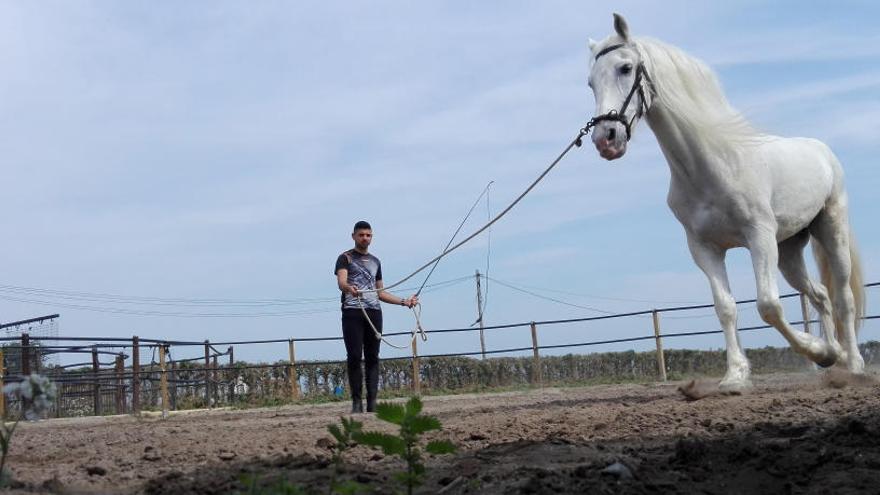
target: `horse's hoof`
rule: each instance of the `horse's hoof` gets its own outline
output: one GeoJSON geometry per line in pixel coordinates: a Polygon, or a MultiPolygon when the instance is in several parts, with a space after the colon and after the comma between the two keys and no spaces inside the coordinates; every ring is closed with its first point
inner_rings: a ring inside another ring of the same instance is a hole
{"type": "Polygon", "coordinates": [[[753,388],[752,382],[746,378],[736,380],[730,379],[725,379],[720,382],[718,386],[719,390],[725,392],[741,392],[749,390],[753,388]]]}
{"type": "Polygon", "coordinates": [[[828,368],[832,366],[838,362],[838,356],[835,354],[827,354],[829,355],[822,356],[815,360],[815,363],[820,367],[824,368],[828,368]]]}
{"type": "Polygon", "coordinates": [[[851,360],[844,361],[842,360],[838,362],[847,362],[846,368],[851,374],[861,375],[865,374],[865,364],[863,359],[860,355],[856,358],[851,360]]]}

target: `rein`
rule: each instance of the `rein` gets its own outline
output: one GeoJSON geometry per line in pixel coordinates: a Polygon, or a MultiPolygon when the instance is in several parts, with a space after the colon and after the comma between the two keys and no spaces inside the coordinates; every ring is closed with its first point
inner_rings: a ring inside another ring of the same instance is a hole
{"type": "MultiPolygon", "coordinates": [[[[361,293],[376,292],[389,290],[402,284],[457,249],[483,232],[503,217],[531,191],[567,154],[573,147],[581,147],[583,137],[589,135],[591,128],[595,126],[597,120],[593,117],[584,127],[579,130],[577,135],[566,147],[532,183],[512,202],[503,210],[479,229],[458,243],[445,249],[437,256],[428,261],[410,274],[398,281],[381,289],[366,289],[358,291],[361,293]]],[[[427,335],[420,322],[421,305],[419,303],[418,311],[412,307],[416,320],[416,327],[412,332],[411,342],[415,340],[417,331],[421,336],[423,341],[427,341],[427,335]]],[[[382,340],[393,347],[402,349],[406,346],[397,346],[384,339],[368,316],[359,294],[358,299],[361,310],[378,340],[382,340]]]]}
{"type": "Polygon", "coordinates": [[[361,292],[374,292],[390,290],[402,284],[479,235],[503,217],[527,195],[566,155],[572,148],[581,146],[583,137],[589,134],[590,130],[597,122],[594,117],[584,127],[579,130],[578,134],[567,146],[531,184],[514,200],[503,210],[479,229],[454,245],[446,249],[438,255],[425,263],[410,274],[396,282],[381,289],[366,289],[361,292]]]}
{"type": "MultiPolygon", "coordinates": [[[[360,294],[358,294],[358,302],[362,313],[372,330],[376,339],[384,342],[390,346],[399,349],[406,349],[407,345],[399,346],[394,344],[384,338],[382,334],[377,329],[368,314],[362,300],[360,294]]],[[[410,345],[415,340],[417,333],[420,335],[423,341],[427,341],[427,335],[420,322],[421,308],[421,304],[418,304],[411,308],[413,312],[416,322],[416,327],[411,333],[410,345]]]]}
{"type": "MultiPolygon", "coordinates": [[[[641,117],[648,109],[642,81],[647,81],[652,92],[654,91],[653,83],[642,62],[637,65],[634,83],[620,110],[612,110],[606,113],[593,117],[579,130],[577,135],[566,147],[532,183],[513,201],[503,210],[479,229],[461,241],[451,247],[447,246],[440,254],[425,263],[410,274],[398,281],[381,289],[366,289],[359,292],[363,293],[389,290],[402,284],[427,268],[434,265],[446,256],[483,232],[503,217],[531,191],[567,154],[573,148],[582,146],[582,139],[590,133],[591,129],[600,122],[608,120],[619,122],[623,124],[627,132],[627,142],[631,137],[631,127],[636,118],[641,117]],[[640,98],[640,104],[632,120],[626,121],[625,113],[637,90],[640,98]]],[[[427,335],[420,322],[421,304],[417,309],[412,307],[417,327],[413,329],[411,341],[415,340],[417,332],[421,335],[422,340],[427,341],[427,335]]],[[[401,349],[406,346],[397,346],[384,339],[370,320],[359,294],[358,299],[361,310],[372,329],[377,340],[382,340],[393,347],[401,349]]],[[[596,55],[595,60],[608,53],[625,46],[625,44],[617,44],[605,48],[596,55]]]]}
{"type": "MultiPolygon", "coordinates": [[[[373,332],[376,339],[384,342],[390,346],[399,349],[405,349],[407,346],[398,346],[385,339],[380,331],[379,332],[366,310],[361,294],[367,292],[378,292],[379,289],[358,290],[357,298],[358,306],[373,332]]],[[[427,336],[421,325],[420,319],[421,311],[421,305],[419,304],[411,308],[413,311],[416,322],[416,327],[412,332],[412,337],[410,343],[415,339],[417,331],[421,336],[423,341],[427,341],[427,336]]],[[[368,279],[372,279],[371,273],[358,262],[346,254],[346,256],[349,261],[349,265],[353,265],[363,273],[367,275],[368,279]]]]}

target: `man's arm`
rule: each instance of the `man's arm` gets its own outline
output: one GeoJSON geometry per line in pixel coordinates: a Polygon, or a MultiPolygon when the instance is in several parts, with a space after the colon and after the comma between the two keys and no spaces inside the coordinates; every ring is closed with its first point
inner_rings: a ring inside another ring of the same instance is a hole
{"type": "Polygon", "coordinates": [[[342,292],[351,294],[356,297],[358,295],[358,291],[356,287],[349,285],[347,281],[348,277],[348,270],[344,268],[341,268],[336,271],[338,287],[342,292]]]}
{"type": "Polygon", "coordinates": [[[409,298],[404,299],[389,293],[383,290],[384,284],[382,280],[378,280],[376,283],[376,287],[378,291],[378,298],[382,301],[387,303],[406,306],[410,308],[418,304],[418,297],[414,295],[409,298]]]}

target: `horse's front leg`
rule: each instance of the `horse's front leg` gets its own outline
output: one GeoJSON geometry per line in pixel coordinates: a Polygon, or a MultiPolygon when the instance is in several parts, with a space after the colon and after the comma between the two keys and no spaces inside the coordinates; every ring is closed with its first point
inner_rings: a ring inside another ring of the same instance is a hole
{"type": "Polygon", "coordinates": [[[827,342],[813,335],[795,330],[785,319],[775,277],[775,270],[777,266],[779,254],[775,236],[767,229],[762,229],[750,237],[748,245],[750,251],[756,279],[757,297],[757,308],[763,320],[777,329],[790,344],[795,351],[805,355],[820,366],[827,367],[833,365],[839,357],[838,351],[839,347],[832,346],[827,342]]]}
{"type": "Polygon", "coordinates": [[[729,390],[741,390],[751,387],[749,363],[741,347],[738,337],[736,324],[737,318],[737,310],[735,300],[731,293],[725,263],[725,250],[699,241],[688,234],[688,245],[694,260],[707,277],[712,291],[715,310],[724,333],[726,344],[727,371],[720,384],[721,388],[729,390]]]}

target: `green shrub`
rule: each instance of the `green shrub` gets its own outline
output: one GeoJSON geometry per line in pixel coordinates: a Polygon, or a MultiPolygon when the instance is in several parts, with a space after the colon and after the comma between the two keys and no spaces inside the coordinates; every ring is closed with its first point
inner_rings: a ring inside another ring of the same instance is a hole
{"type": "MultiPolygon", "coordinates": [[[[404,405],[386,402],[378,404],[376,410],[377,418],[399,426],[399,434],[396,435],[373,431],[355,433],[353,437],[357,442],[382,449],[385,454],[399,457],[407,464],[407,470],[394,477],[407,487],[407,493],[411,495],[415,487],[422,484],[425,471],[420,444],[421,435],[429,431],[439,430],[443,427],[437,417],[421,414],[423,402],[417,397],[413,397],[404,405]]],[[[425,452],[436,455],[454,453],[457,447],[448,440],[435,440],[427,443],[424,447],[425,452]]]]}

